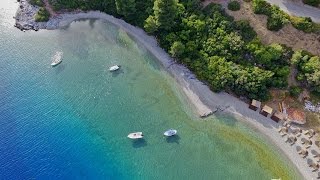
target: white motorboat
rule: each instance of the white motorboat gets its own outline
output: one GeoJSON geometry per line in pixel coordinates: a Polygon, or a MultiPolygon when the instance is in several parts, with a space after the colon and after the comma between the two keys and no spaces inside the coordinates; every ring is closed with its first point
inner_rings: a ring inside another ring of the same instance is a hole
{"type": "Polygon", "coordinates": [[[63,52],[57,51],[55,55],[53,56],[52,60],[53,60],[51,64],[52,67],[54,67],[61,63],[62,62],[62,58],[63,52]]]}
{"type": "Polygon", "coordinates": [[[120,69],[120,65],[115,65],[111,67],[110,66],[109,71],[116,71],[120,69]]]}
{"type": "Polygon", "coordinates": [[[170,129],[164,132],[164,136],[171,137],[169,136],[173,136],[177,134],[177,130],[173,129],[170,129]]]}
{"type": "Polygon", "coordinates": [[[141,132],[133,132],[135,133],[130,133],[127,137],[131,139],[138,139],[143,138],[143,133],[141,132]]]}

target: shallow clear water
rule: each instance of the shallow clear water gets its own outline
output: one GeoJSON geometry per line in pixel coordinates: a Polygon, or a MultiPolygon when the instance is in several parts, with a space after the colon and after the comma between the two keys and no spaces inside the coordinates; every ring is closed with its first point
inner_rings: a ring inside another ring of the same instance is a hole
{"type": "Polygon", "coordinates": [[[111,24],[100,21],[89,20],[73,23],[68,28],[54,31],[22,32],[13,27],[13,16],[17,4],[9,0],[3,0],[0,9],[0,159],[0,179],[155,179],[269,179],[273,178],[292,179],[301,179],[276,150],[255,132],[231,118],[224,116],[212,117],[205,121],[195,118],[189,106],[183,105],[184,100],[172,78],[165,73],[154,58],[142,47],[138,45],[124,32],[111,24]],[[50,68],[51,58],[57,51],[63,51],[63,62],[55,68],[50,68]],[[141,141],[132,141],[125,137],[132,131],[143,131],[146,137],[141,141]],[[178,129],[179,135],[171,139],[165,139],[162,135],[163,131],[172,127],[178,129]],[[114,64],[122,64],[121,72],[110,73],[107,68],[114,64]]]}

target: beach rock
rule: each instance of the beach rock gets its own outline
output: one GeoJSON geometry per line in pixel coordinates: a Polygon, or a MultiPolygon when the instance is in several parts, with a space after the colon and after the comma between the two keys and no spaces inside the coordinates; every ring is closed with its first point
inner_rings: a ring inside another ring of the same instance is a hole
{"type": "Polygon", "coordinates": [[[20,0],[20,5],[16,13],[15,18],[16,20],[15,27],[19,28],[21,30],[33,30],[37,29],[38,31],[41,27],[45,28],[46,27],[42,24],[44,23],[36,22],[35,21],[35,16],[38,11],[39,11],[39,7],[35,6],[29,4],[27,0],[20,0]]]}

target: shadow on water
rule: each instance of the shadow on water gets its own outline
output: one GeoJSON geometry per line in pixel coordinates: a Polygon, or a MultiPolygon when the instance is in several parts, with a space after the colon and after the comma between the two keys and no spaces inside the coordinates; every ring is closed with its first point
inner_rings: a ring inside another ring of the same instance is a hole
{"type": "Polygon", "coordinates": [[[64,71],[65,67],[65,64],[62,64],[63,62],[61,64],[56,67],[54,67],[56,71],[55,70],[56,74],[59,74],[64,71]]]}
{"type": "Polygon", "coordinates": [[[135,148],[141,148],[146,146],[147,145],[147,141],[146,140],[142,138],[143,139],[137,139],[132,141],[132,146],[135,148]]]}
{"type": "Polygon", "coordinates": [[[120,75],[120,74],[124,74],[124,70],[122,68],[116,71],[112,72],[112,77],[116,77],[120,75]]]}
{"type": "Polygon", "coordinates": [[[170,137],[165,137],[168,144],[169,143],[174,143],[179,144],[180,139],[181,139],[179,135],[175,135],[170,137]]]}

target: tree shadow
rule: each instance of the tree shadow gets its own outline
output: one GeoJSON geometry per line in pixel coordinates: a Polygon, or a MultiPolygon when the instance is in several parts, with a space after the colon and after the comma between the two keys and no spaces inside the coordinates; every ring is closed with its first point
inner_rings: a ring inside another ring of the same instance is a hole
{"type": "Polygon", "coordinates": [[[173,135],[175,136],[165,137],[168,144],[169,143],[174,143],[178,144],[181,142],[179,142],[181,138],[180,137],[179,135],[173,135]]]}
{"type": "Polygon", "coordinates": [[[145,139],[141,138],[142,139],[138,139],[132,140],[132,147],[137,148],[141,148],[146,146],[147,145],[147,141],[145,139]]]}

